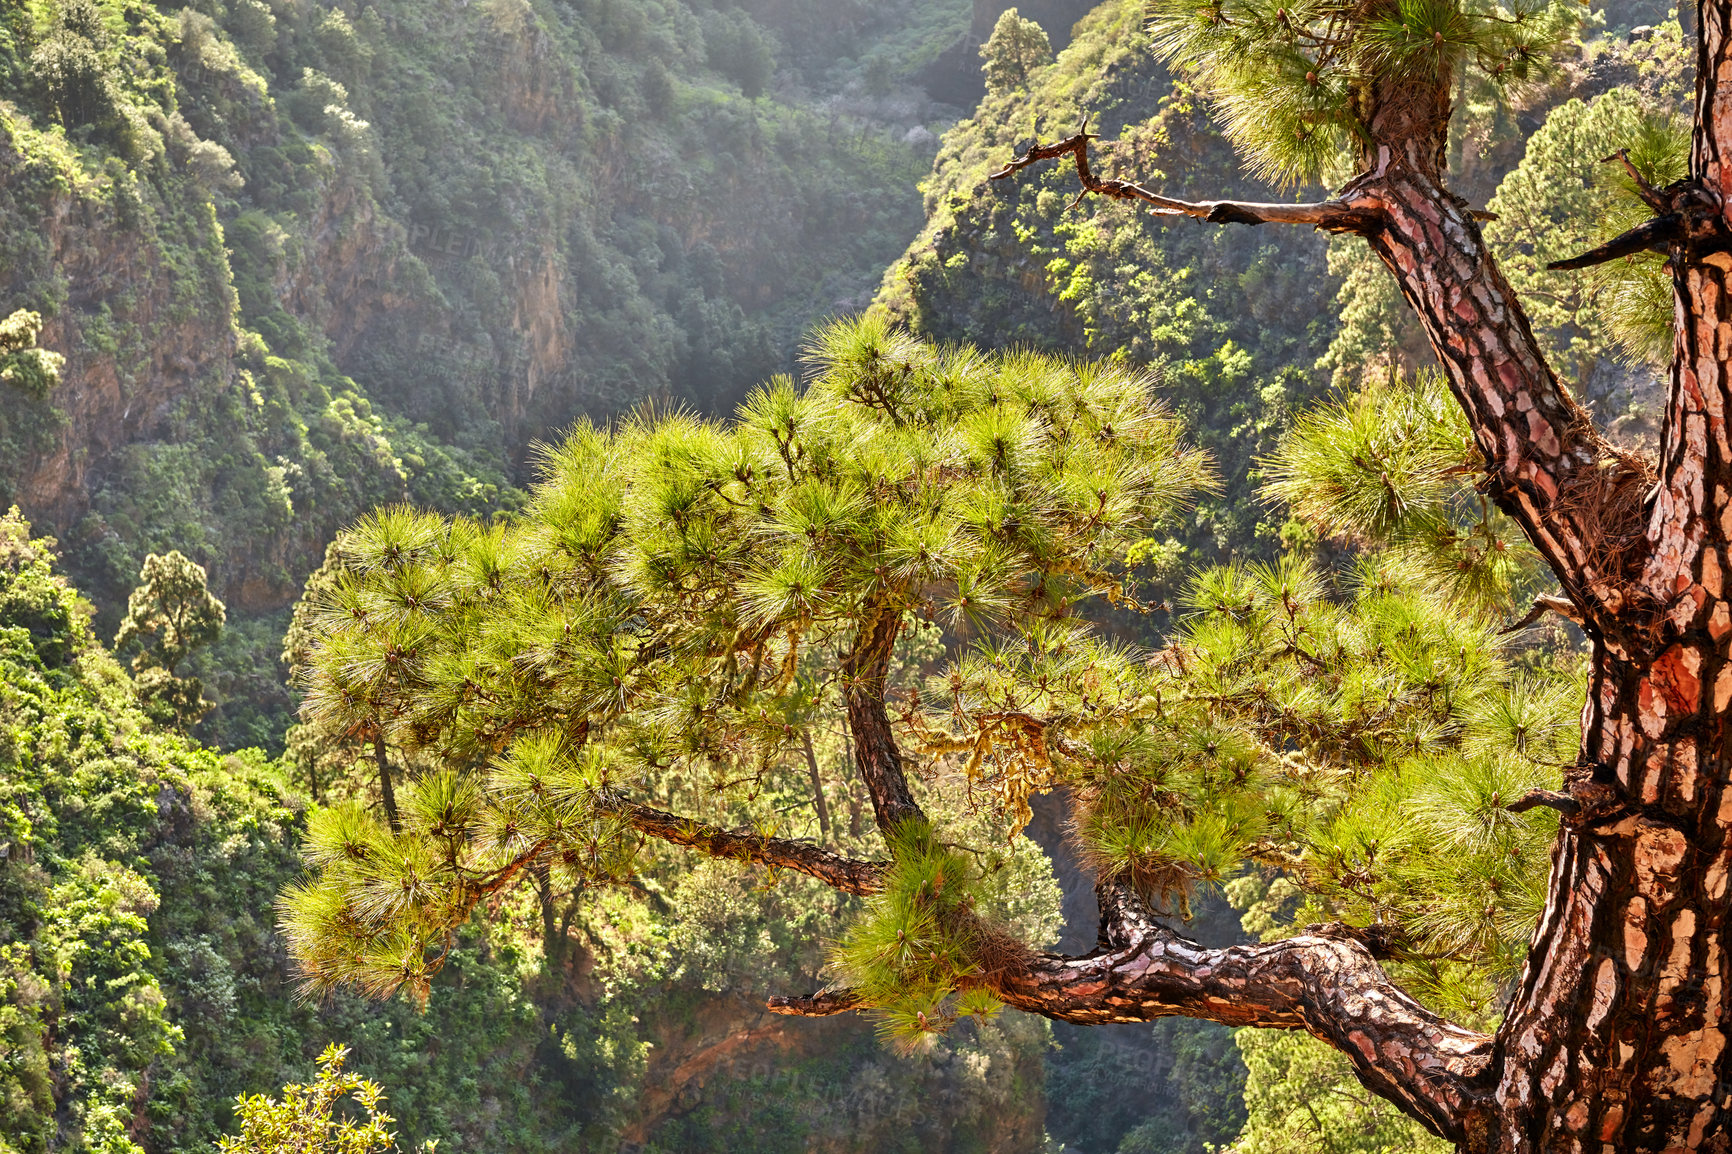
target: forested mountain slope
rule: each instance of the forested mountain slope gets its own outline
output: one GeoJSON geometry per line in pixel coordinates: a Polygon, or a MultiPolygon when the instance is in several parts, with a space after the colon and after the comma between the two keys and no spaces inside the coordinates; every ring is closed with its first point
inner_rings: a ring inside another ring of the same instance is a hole
{"type": "MultiPolygon", "coordinates": [[[[647,400],[712,409],[787,361],[809,321],[860,301],[919,224],[915,183],[949,112],[910,82],[972,19],[968,5],[771,4],[414,0],[349,5],[280,1],[31,0],[0,11],[0,312],[32,308],[46,317],[45,345],[69,357],[64,385],[44,397],[10,389],[0,410],[0,496],[54,531],[109,628],[146,552],[178,548],[200,561],[240,621],[284,609],[338,527],[378,503],[402,499],[449,510],[506,508],[530,443],[582,415],[609,417],[647,400]]],[[[228,699],[269,696],[238,667],[270,665],[277,617],[243,650],[244,627],[209,682],[228,699]]],[[[231,743],[268,740],[271,723],[234,716],[211,731],[231,743]]]]}
{"type": "MultiPolygon", "coordinates": [[[[998,347],[1015,343],[1091,356],[1123,356],[1159,369],[1166,398],[1215,457],[1225,488],[1145,558],[1166,569],[1278,549],[1283,515],[1256,500],[1257,465],[1292,412],[1372,365],[1415,366],[1431,358],[1389,278],[1361,246],[1294,227],[1223,228],[1101,197],[1082,199],[1070,163],[1051,163],[998,182],[988,177],[1035,140],[1070,134],[1085,123],[1109,145],[1096,155],[1097,169],[1180,198],[1305,199],[1314,191],[1266,186],[1246,176],[1202,97],[1171,77],[1149,51],[1140,4],[1108,1],[1077,25],[1074,42],[1021,83],[989,93],[976,112],[945,135],[923,192],[927,217],[923,232],[885,275],[875,305],[922,335],[998,347]]],[[[1613,4],[1586,16],[1581,37],[1546,84],[1517,93],[1514,103],[1471,92],[1458,111],[1453,145],[1463,193],[1477,204],[1491,200],[1553,108],[1620,89],[1628,103],[1675,107],[1688,88],[1677,26],[1629,30],[1665,14],[1653,5],[1613,4]]],[[[1578,212],[1602,154],[1588,155],[1605,138],[1559,128],[1506,199],[1518,214],[1493,240],[1524,277],[1521,287],[1543,302],[1560,282],[1571,285],[1568,308],[1537,306],[1540,323],[1556,328],[1559,351],[1595,349],[1599,375],[1584,383],[1589,396],[1621,412],[1652,372],[1620,370],[1603,327],[1595,328],[1587,276],[1543,273],[1532,254],[1536,237],[1552,259],[1594,231],[1578,212]]]]}

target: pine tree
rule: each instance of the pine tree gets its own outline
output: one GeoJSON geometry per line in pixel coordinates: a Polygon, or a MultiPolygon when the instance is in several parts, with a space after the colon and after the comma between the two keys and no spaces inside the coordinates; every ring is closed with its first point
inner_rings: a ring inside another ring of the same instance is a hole
{"type": "MultiPolygon", "coordinates": [[[[341,571],[305,619],[312,640],[304,717],[327,731],[376,734],[434,767],[400,789],[398,829],[348,804],[322,810],[310,820],[306,852],[316,877],[283,897],[284,926],[311,989],[348,981],[372,992],[424,997],[450,934],[479,902],[524,875],[549,870],[555,883],[625,876],[644,837],[818,878],[848,893],[878,896],[853,941],[918,941],[922,956],[871,960],[844,943],[837,965],[865,987],[892,1026],[934,1030],[959,1012],[986,1013],[991,992],[981,985],[1027,951],[976,911],[982,860],[946,848],[917,794],[893,715],[918,712],[919,699],[892,700],[889,679],[897,643],[911,620],[932,619],[981,639],[1077,637],[1073,668],[1090,647],[1071,607],[1087,594],[1126,597],[1114,560],[1207,479],[1204,457],[1185,448],[1142,374],[1120,367],[924,346],[871,320],[823,329],[811,349],[815,375],[805,389],[782,377],[755,392],[725,426],[682,415],[633,419],[612,432],[582,426],[542,459],[543,480],[523,521],[490,525],[390,508],[368,518],[338,541],[341,571]],[[695,779],[718,791],[751,791],[798,758],[817,697],[833,702],[892,861],[860,861],[766,830],[732,830],[659,808],[695,779]]],[[[981,777],[1018,827],[1045,769],[1033,766],[981,777]]],[[[981,724],[1010,749],[1027,726],[1005,716],[981,724]]],[[[826,1004],[862,1004],[856,991],[826,1004]]]]}
{"type": "MultiPolygon", "coordinates": [[[[373,719],[351,719],[333,725],[326,714],[312,713],[289,728],[285,736],[285,759],[303,773],[312,799],[321,804],[332,797],[349,801],[372,790],[357,787],[356,778],[376,786],[380,805],[392,829],[401,826],[394,785],[404,771],[405,753],[388,742],[383,726],[373,719]]],[[[282,657],[291,690],[300,690],[311,676],[311,668],[321,635],[321,610],[344,575],[344,554],[333,543],[319,569],[309,575],[285,636],[282,657]]]]}
{"type": "Polygon", "coordinates": [[[1050,41],[1044,29],[1035,21],[1024,19],[1015,7],[1006,10],[999,17],[987,41],[980,49],[988,92],[997,93],[1026,86],[1030,76],[1037,68],[1052,62],[1053,56],[1050,41]]]}
{"type": "MultiPolygon", "coordinates": [[[[1122,368],[929,348],[867,320],[821,333],[808,388],[780,379],[752,396],[727,426],[679,416],[635,420],[611,433],[583,427],[547,454],[529,515],[508,526],[384,509],[345,534],[299,610],[289,649],[302,664],[308,727],[375,734],[414,754],[397,822],[341,802],[311,816],[305,851],[314,876],[282,897],[283,923],[310,991],[341,984],[424,999],[453,933],[482,901],[522,878],[547,888],[626,878],[646,838],[817,879],[867,900],[832,945],[830,990],[770,1002],[785,1014],[867,1009],[896,1046],[916,1049],[963,1016],[989,1016],[1005,1004],[1079,1022],[1131,1021],[1176,1011],[1258,1025],[1271,1008],[1223,992],[1266,977],[1340,997],[1380,974],[1373,953],[1406,988],[1389,1015],[1399,1029],[1440,1029],[1442,1012],[1483,1028],[1514,984],[1558,821],[1550,808],[1505,804],[1556,793],[1580,712],[1579,666],[1524,658],[1496,628],[1531,591],[1534,553],[1468,484],[1462,422],[1436,377],[1390,382],[1301,419],[1271,465],[1271,497],[1363,551],[1356,568],[1333,575],[1296,556],[1271,566],[1226,566],[1197,575],[1172,644],[1153,654],[1100,635],[1076,611],[1090,594],[1130,602],[1116,560],[1206,475],[1140,377],[1122,368]],[[986,911],[992,843],[1028,821],[1030,794],[1062,787],[1106,906],[1119,912],[1108,952],[1075,959],[1042,953],[986,911]],[[840,711],[889,856],[861,861],[766,828],[730,829],[661,808],[680,795],[753,792],[805,762],[803,736],[826,710],[840,711]],[[1151,919],[1185,915],[1192,894],[1214,885],[1261,904],[1268,946],[1204,952],[1151,919]],[[952,659],[914,693],[888,692],[891,649],[910,621],[932,617],[952,630],[952,659]],[[963,783],[988,829],[928,809],[934,774],[963,783]],[[1294,969],[1294,944],[1328,953],[1329,967],[1294,969]],[[1206,953],[1227,986],[1183,976],[1206,953]],[[1111,977],[1131,954],[1147,984],[1111,977]]],[[[1340,1047],[1365,1021],[1335,1023],[1340,1047]]]]}
{"type": "Polygon", "coordinates": [[[58,120],[69,129],[102,124],[114,115],[115,93],[105,57],[109,49],[109,35],[101,8],[92,0],[65,0],[56,7],[53,25],[30,59],[31,73],[46,102],[58,120]]]}
{"type": "Polygon", "coordinates": [[[1517,799],[1559,814],[1544,902],[1496,1026],[1454,1023],[1417,1004],[1375,962],[1376,942],[1346,948],[1326,934],[1293,937],[1282,954],[1191,951],[1110,890],[1103,890],[1102,961],[1043,974],[1056,1009],[1063,989],[1098,1012],[1180,1012],[1248,1025],[1306,1029],[1341,1051],[1363,1083],[1460,1148],[1476,1152],[1732,1150],[1732,1050],[1725,1045],[1725,989],[1732,965],[1723,931],[1732,807],[1726,735],[1732,720],[1732,616],[1723,575],[1732,559],[1732,451],[1726,447],[1732,296],[1732,172],[1723,153],[1732,125],[1720,85],[1732,71],[1732,3],[1705,0],[1697,7],[1697,100],[1687,172],[1660,187],[1637,160],[1638,136],[1618,164],[1640,217],[1597,248],[1550,264],[1559,271],[1646,260],[1670,279],[1671,378],[1659,455],[1653,461],[1610,444],[1558,376],[1478,228],[1483,216],[1448,189],[1448,134],[1455,92],[1467,79],[1508,86],[1541,76],[1568,12],[1518,1],[1382,0],[1350,6],[1265,0],[1156,0],[1150,22],[1156,49],[1218,104],[1227,130],[1254,169],[1275,178],[1339,180],[1331,197],[1314,203],[1189,202],[1092,170],[1087,131],[1012,159],[999,177],[1047,159],[1069,157],[1086,190],[1221,224],[1296,223],[1362,238],[1392,275],[1425,331],[1471,438],[1473,487],[1518,528],[1560,589],[1534,605],[1578,621],[1590,648],[1580,744],[1559,788],[1517,799]]]}

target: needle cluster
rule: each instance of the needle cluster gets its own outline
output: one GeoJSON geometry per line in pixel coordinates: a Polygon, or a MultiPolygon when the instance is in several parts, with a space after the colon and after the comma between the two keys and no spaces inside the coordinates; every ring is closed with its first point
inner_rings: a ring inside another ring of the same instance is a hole
{"type": "MultiPolygon", "coordinates": [[[[400,749],[413,774],[394,823],[349,806],[322,811],[311,823],[305,852],[313,877],[283,897],[282,917],[310,991],[348,982],[380,996],[402,988],[423,998],[450,934],[480,901],[529,871],[577,881],[624,877],[643,835],[750,858],[753,837],[700,833],[695,824],[628,799],[662,804],[700,780],[710,798],[750,795],[767,776],[802,754],[801,737],[821,703],[846,694],[852,716],[890,720],[884,669],[858,658],[914,617],[977,636],[1018,635],[1065,616],[1080,596],[1125,594],[1115,563],[1188,493],[1208,483],[1206,458],[1180,443],[1178,423],[1153,399],[1148,378],[1130,367],[928,346],[872,320],[834,324],[814,337],[806,386],[779,377],[750,396],[731,423],[641,414],[608,431],[585,425],[542,453],[543,479],[521,519],[490,524],[392,508],[364,519],[337,543],[338,571],[306,608],[305,716],[320,730],[400,749]]],[[[805,854],[806,870],[859,887],[868,871],[805,854]]]]}
{"type": "Polygon", "coordinates": [[[1423,116],[1448,116],[1449,91],[1466,68],[1502,86],[1532,82],[1545,75],[1551,55],[1572,28],[1578,15],[1552,0],[1513,0],[1509,4],[1467,0],[1152,0],[1149,24],[1155,52],[1191,75],[1219,103],[1224,130],[1261,177],[1297,184],[1319,180],[1344,158],[1364,158],[1371,150],[1381,124],[1399,120],[1409,104],[1423,116]]]}

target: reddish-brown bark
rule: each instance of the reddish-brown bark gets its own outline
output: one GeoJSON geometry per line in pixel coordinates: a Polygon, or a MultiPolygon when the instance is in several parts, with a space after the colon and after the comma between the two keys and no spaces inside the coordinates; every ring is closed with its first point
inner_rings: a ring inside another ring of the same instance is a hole
{"type": "Polygon", "coordinates": [[[1571,265],[1642,247],[1667,246],[1677,291],[1677,350],[1658,469],[1610,448],[1549,367],[1466,207],[1448,191],[1440,166],[1448,97],[1403,103],[1404,124],[1374,130],[1363,173],[1330,201],[1306,207],[1177,202],[1123,181],[1100,181],[1087,169],[1085,136],[1033,151],[1005,170],[1064,153],[1075,157],[1086,189],[1214,221],[1254,223],[1284,221],[1361,234],[1390,270],[1423,324],[1485,459],[1487,493],[1518,522],[1556,574],[1594,649],[1581,752],[1561,794],[1523,800],[1563,813],[1550,888],[1522,979],[1494,1038],[1470,1037],[1405,1006],[1366,953],[1328,940],[1294,939],[1290,959],[1177,946],[1156,930],[1085,960],[1044,961],[1004,991],[1013,1004],[1078,1021],[1181,1013],[1244,1024],[1307,1029],[1349,1055],[1364,1083],[1471,1152],[1732,1150],[1732,1047],[1727,1046],[1729,878],[1732,874],[1732,612],[1725,578],[1732,559],[1732,283],[1732,45],[1732,0],[1701,3],[1698,108],[1691,180],[1649,195],[1656,221],[1571,265]],[[1372,1012],[1329,976],[1352,972],[1357,989],[1374,991],[1372,1012]]]}
{"type": "Polygon", "coordinates": [[[856,769],[871,796],[877,826],[887,834],[908,819],[924,820],[924,814],[911,792],[886,705],[886,679],[903,616],[899,607],[888,607],[867,615],[840,667],[840,680],[856,769]]]}
{"type": "Polygon", "coordinates": [[[1490,1036],[1456,1026],[1425,1009],[1389,981],[1363,942],[1332,927],[1311,927],[1306,934],[1270,944],[1209,949],[1181,937],[1152,919],[1128,885],[1101,888],[1102,939],[1096,951],[1081,958],[1039,954],[1027,966],[993,978],[992,991],[1008,1005],[1052,1018],[1084,1024],[1124,1023],[1180,1014],[1230,1025],[1304,1030],[1336,1047],[1349,1058],[1362,1081],[1438,1132],[1454,1136],[1461,1119],[1474,1113],[1482,1096],[1482,1077],[1493,1048],[1490,1036]]]}
{"type": "MultiPolygon", "coordinates": [[[[1086,132],[1015,159],[1000,178],[1040,160],[1071,156],[1085,190],[1219,223],[1296,223],[1363,236],[1390,270],[1424,327],[1485,460],[1484,491],[1523,528],[1552,569],[1593,650],[1580,753],[1561,793],[1539,790],[1516,804],[1552,806],[1562,814],[1548,894],[1523,975],[1495,1036],[1464,1030],[1432,1015],[1390,983],[1361,933],[1317,930],[1270,945],[1207,950],[1155,924],[1123,887],[1103,887],[1101,945],[1085,957],[1037,955],[987,983],[1010,1005],[1078,1023],[1128,1021],[1178,1014],[1233,1024],[1305,1030],[1341,1050],[1367,1086],[1471,1153],[1732,1151],[1732,1047],[1728,1047],[1728,915],[1732,902],[1732,613],[1727,585],[1732,546],[1732,126],[1732,0],[1701,0],[1698,111],[1690,181],[1649,194],[1656,222],[1571,263],[1588,264],[1634,247],[1667,246],[1677,292],[1676,354],[1658,463],[1644,462],[1610,448],[1551,369],[1465,205],[1447,189],[1443,168],[1448,86],[1388,102],[1395,120],[1373,118],[1361,174],[1330,201],[1307,205],[1180,201],[1091,171],[1086,132]]],[[[869,620],[844,663],[844,693],[857,762],[883,829],[917,815],[883,703],[883,682],[900,617],[887,613],[869,620]]],[[[857,1007],[847,990],[774,1002],[779,1013],[822,1015],[857,1007]]]]}

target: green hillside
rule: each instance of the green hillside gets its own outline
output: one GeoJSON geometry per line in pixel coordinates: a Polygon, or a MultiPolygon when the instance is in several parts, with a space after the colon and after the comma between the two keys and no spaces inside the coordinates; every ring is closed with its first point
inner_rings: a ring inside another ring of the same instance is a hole
{"type": "MultiPolygon", "coordinates": [[[[853,1015],[813,1022],[766,1015],[763,995],[817,988],[828,929],[859,904],[799,877],[744,874],[679,850],[644,849],[632,881],[561,889],[543,877],[506,891],[462,932],[424,1014],[403,1002],[300,998],[272,903],[297,876],[308,812],[343,799],[381,805],[372,748],[355,736],[291,729],[297,703],[283,656],[298,599],[341,529],[385,504],[508,520],[523,514],[542,446],[577,421],[686,410],[722,415],[772,373],[802,371],[801,343],[824,317],[873,311],[932,341],[1025,347],[1146,367],[1221,482],[1122,556],[1149,611],[1098,614],[1128,644],[1161,646],[1188,576],[1212,563],[1349,554],[1261,493],[1267,458],[1304,408],[1431,359],[1385,273],[1356,245],[1301,229],[1216,227],[1077,194],[1074,171],[1055,163],[996,182],[987,176],[1031,143],[1089,127],[1103,138],[1100,169],[1181,197],[1310,198],[1245,178],[1206,101],[1153,59],[1140,0],[1025,5],[1053,46],[982,77],[978,52],[1003,4],[886,0],[20,0],[0,6],[0,318],[35,311],[60,374],[0,377],[0,573],[0,1154],[203,1152],[233,1126],[233,1098],[307,1077],[328,1042],[352,1045],[351,1067],[383,1083],[404,1137],[449,1151],[956,1151],[1187,1154],[1216,1150],[1429,1149],[1406,1122],[1363,1098],[1343,1063],[1299,1038],[1246,1035],[1183,1018],[1097,1030],[1013,1014],[957,1029],[920,1060],[896,1056],[853,1015]],[[173,549],[201,565],[229,612],[220,637],[185,661],[214,707],[189,734],[175,730],[109,649],[146,556],[173,549]],[[1312,1096],[1338,1108],[1302,1118],[1312,1096]]],[[[1570,382],[1631,445],[1657,435],[1655,370],[1616,351],[1595,278],[1539,268],[1592,243],[1597,164],[1643,121],[1689,99],[1690,61],[1668,9],[1632,4],[1589,15],[1553,77],[1508,103],[1464,98],[1454,136],[1462,195],[1499,215],[1486,231],[1570,382]]],[[[826,717],[806,758],[775,767],[780,785],[731,809],[694,780],[681,787],[717,819],[880,855],[840,718],[826,717]],[[808,805],[809,784],[831,792],[827,817],[808,805]]],[[[1092,884],[1060,819],[1042,807],[1011,860],[1028,932],[1085,951],[1094,941],[1092,884]]],[[[1189,931],[1217,943],[1276,931],[1281,889],[1203,886],[1189,931]]],[[[896,656],[901,699],[968,637],[926,622],[896,656]]],[[[379,744],[411,776],[427,764],[379,744]]]]}

